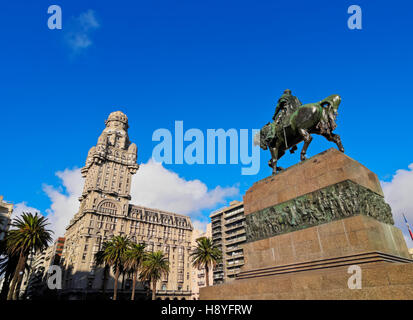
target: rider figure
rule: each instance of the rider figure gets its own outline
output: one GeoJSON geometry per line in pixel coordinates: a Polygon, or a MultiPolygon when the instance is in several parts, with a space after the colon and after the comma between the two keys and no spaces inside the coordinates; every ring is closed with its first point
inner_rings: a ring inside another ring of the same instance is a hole
{"type": "Polygon", "coordinates": [[[298,98],[294,96],[291,94],[291,90],[287,89],[286,89],[283,94],[279,99],[276,107],[274,115],[272,119],[275,121],[276,125],[277,125],[283,122],[287,115],[289,117],[301,104],[301,103],[298,98]]]}

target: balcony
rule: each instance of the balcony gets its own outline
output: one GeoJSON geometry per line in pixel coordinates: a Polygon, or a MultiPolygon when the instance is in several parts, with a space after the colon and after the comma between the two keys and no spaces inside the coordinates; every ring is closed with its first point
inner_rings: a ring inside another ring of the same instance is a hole
{"type": "Polygon", "coordinates": [[[211,222],[211,226],[212,228],[217,227],[222,225],[221,219],[215,219],[217,220],[212,220],[211,222]]]}
{"type": "Polygon", "coordinates": [[[212,238],[213,240],[214,241],[215,241],[219,239],[222,239],[222,233],[217,233],[215,236],[214,234],[212,238]]]}
{"type": "Polygon", "coordinates": [[[212,218],[211,219],[211,223],[214,224],[216,222],[220,222],[221,220],[222,214],[219,215],[212,218]]]}
{"type": "Polygon", "coordinates": [[[225,224],[229,224],[237,221],[245,221],[245,216],[240,214],[225,220],[225,224]]]}
{"type": "Polygon", "coordinates": [[[232,262],[234,261],[228,261],[227,264],[227,268],[231,268],[238,267],[244,265],[244,260],[242,259],[243,260],[239,260],[232,262]]]}
{"type": "Polygon", "coordinates": [[[221,234],[222,232],[222,228],[221,227],[216,229],[215,229],[212,231],[212,235],[213,237],[218,234],[221,234]]]}
{"type": "Polygon", "coordinates": [[[233,252],[232,254],[228,254],[228,251],[227,253],[227,257],[226,259],[228,260],[237,258],[242,257],[243,257],[243,251],[242,249],[238,249],[242,251],[238,252],[233,252]]]}
{"type": "Polygon", "coordinates": [[[228,239],[227,244],[239,243],[238,242],[246,241],[246,236],[241,236],[243,237],[238,237],[234,239],[229,240],[228,239]]]}
{"type": "Polygon", "coordinates": [[[177,296],[189,296],[193,293],[189,290],[157,290],[156,293],[156,295],[177,296]]]}
{"type": "Polygon", "coordinates": [[[225,218],[229,218],[238,214],[242,214],[243,218],[244,216],[244,209],[243,207],[238,209],[237,209],[228,213],[227,212],[225,218]]]}
{"type": "Polygon", "coordinates": [[[242,250],[242,247],[240,246],[231,246],[227,247],[225,251],[226,251],[227,254],[230,254],[232,252],[242,250]]]}
{"type": "Polygon", "coordinates": [[[241,227],[245,227],[245,221],[242,221],[242,222],[231,224],[226,226],[226,231],[229,231],[234,230],[241,227]]]}
{"type": "Polygon", "coordinates": [[[219,219],[218,221],[212,222],[211,228],[212,228],[213,231],[214,229],[215,228],[220,228],[222,225],[221,221],[219,219]]]}
{"type": "Polygon", "coordinates": [[[237,236],[243,234],[244,234],[246,233],[245,229],[240,229],[240,230],[226,234],[225,238],[228,240],[231,237],[237,236]]]}

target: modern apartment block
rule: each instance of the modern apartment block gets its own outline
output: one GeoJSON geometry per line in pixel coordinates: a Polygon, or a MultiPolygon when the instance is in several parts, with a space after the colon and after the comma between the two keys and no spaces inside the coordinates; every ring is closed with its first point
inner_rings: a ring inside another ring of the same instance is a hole
{"type": "Polygon", "coordinates": [[[245,224],[245,220],[243,202],[237,201],[232,201],[229,206],[217,210],[210,215],[212,230],[212,239],[214,244],[219,247],[222,252],[223,256],[222,262],[215,267],[213,274],[214,284],[219,284],[233,280],[240,271],[241,267],[244,263],[242,244],[246,242],[245,224]]]}
{"type": "MultiPolygon", "coordinates": [[[[95,262],[95,253],[101,249],[104,242],[117,235],[127,236],[136,243],[145,243],[147,251],[162,251],[168,256],[170,263],[170,273],[159,281],[156,293],[158,298],[167,299],[191,299],[191,285],[190,274],[192,269],[189,255],[191,250],[192,224],[188,216],[130,204],[131,197],[130,193],[132,177],[137,171],[139,167],[137,163],[137,146],[129,141],[128,132],[128,119],[124,113],[119,111],[111,113],[105,123],[106,127],[98,138],[97,145],[92,147],[88,154],[85,165],[81,170],[85,183],[83,193],[79,199],[80,207],[66,229],[65,238],[65,243],[62,255],[62,264],[65,270],[63,282],[63,294],[72,299],[84,299],[102,292],[103,288],[104,274],[102,266],[97,266],[95,262]]],[[[125,278],[120,277],[118,289],[126,295],[131,289],[131,280],[126,273],[125,278]]],[[[113,270],[105,286],[108,293],[113,289],[114,281],[113,270]]],[[[148,292],[140,282],[137,286],[137,298],[148,292]]]]}

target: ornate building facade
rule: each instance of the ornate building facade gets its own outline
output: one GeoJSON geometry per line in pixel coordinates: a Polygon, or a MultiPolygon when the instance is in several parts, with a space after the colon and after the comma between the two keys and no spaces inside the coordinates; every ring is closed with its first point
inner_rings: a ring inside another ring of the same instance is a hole
{"type": "MultiPolygon", "coordinates": [[[[105,123],[106,127],[100,136],[96,145],[89,150],[85,165],[81,170],[82,175],[85,179],[84,189],[80,199],[80,207],[78,211],[70,222],[65,234],[66,241],[62,256],[62,265],[65,271],[63,282],[63,293],[73,298],[84,298],[84,294],[91,294],[99,292],[103,286],[103,268],[95,265],[94,255],[102,246],[103,242],[108,240],[117,235],[129,236],[132,241],[139,243],[145,243],[147,250],[154,251],[161,250],[169,257],[170,265],[170,273],[158,282],[157,296],[164,299],[185,298],[190,298],[191,292],[191,284],[190,279],[191,265],[189,256],[191,248],[192,225],[189,217],[177,214],[129,204],[131,197],[130,193],[132,176],[136,173],[139,167],[137,163],[137,146],[129,141],[128,132],[128,119],[122,112],[117,111],[110,114],[105,123]]],[[[131,288],[131,280],[126,276],[119,285],[120,290],[126,291],[131,288]]],[[[113,288],[114,280],[113,273],[105,286],[109,290],[113,288]]],[[[144,293],[142,283],[137,288],[138,292],[144,293]]]]}
{"type": "Polygon", "coordinates": [[[5,234],[8,230],[11,218],[11,215],[13,211],[13,204],[3,201],[3,196],[0,196],[0,240],[4,239],[5,234]]]}

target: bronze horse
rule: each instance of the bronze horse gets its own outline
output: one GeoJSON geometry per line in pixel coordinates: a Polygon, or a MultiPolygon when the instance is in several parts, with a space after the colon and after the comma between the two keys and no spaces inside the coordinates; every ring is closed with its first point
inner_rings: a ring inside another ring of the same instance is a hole
{"type": "Polygon", "coordinates": [[[289,120],[278,125],[274,122],[266,124],[255,137],[255,144],[260,146],[264,150],[269,149],[271,153],[271,159],[268,164],[273,170],[273,175],[284,169],[277,166],[277,161],[284,155],[286,150],[290,148],[290,153],[294,153],[297,148],[297,144],[304,140],[304,144],[301,153],[301,161],[304,161],[307,149],[312,140],[311,134],[318,134],[324,136],[327,140],[335,143],[340,151],[345,152],[339,135],[332,132],[337,126],[335,120],[338,114],[337,112],[341,99],[339,95],[331,95],[320,102],[301,105],[289,116],[289,120]]]}

